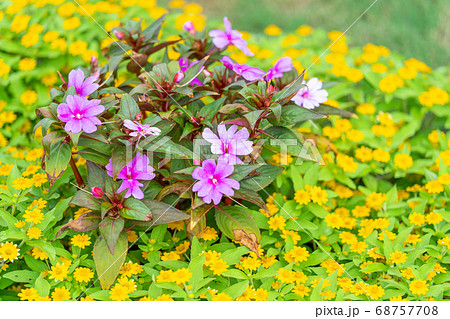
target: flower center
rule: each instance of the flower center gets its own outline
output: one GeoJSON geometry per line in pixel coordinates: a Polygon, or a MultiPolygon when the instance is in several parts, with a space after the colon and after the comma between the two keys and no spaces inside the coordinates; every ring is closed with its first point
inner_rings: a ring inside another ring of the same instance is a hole
{"type": "Polygon", "coordinates": [[[212,181],[213,184],[216,185],[218,184],[218,180],[215,178],[213,178],[212,181]]]}
{"type": "Polygon", "coordinates": [[[80,113],[77,113],[75,116],[75,118],[80,119],[84,116],[80,113]]]}

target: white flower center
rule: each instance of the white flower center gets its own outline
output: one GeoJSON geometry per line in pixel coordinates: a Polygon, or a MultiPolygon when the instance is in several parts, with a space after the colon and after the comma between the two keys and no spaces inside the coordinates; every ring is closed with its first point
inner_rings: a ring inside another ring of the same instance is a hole
{"type": "Polygon", "coordinates": [[[75,116],[75,118],[80,119],[84,116],[83,115],[79,113],[78,112],[75,116]]]}

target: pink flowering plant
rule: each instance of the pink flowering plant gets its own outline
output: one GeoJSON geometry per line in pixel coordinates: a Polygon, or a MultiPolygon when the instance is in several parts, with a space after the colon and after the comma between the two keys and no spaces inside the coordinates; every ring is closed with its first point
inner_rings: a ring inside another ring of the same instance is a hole
{"type": "Polygon", "coordinates": [[[252,55],[240,33],[233,29],[228,19],[224,18],[225,30],[195,30],[192,23],[185,23],[185,32],[179,40],[159,42],[158,38],[164,15],[143,30],[140,22],[130,21],[115,28],[109,33],[116,40],[102,50],[108,62],[102,66],[94,57],[89,67],[72,70],[59,88],[51,91],[52,103],[36,111],[42,118],[35,128],[42,127],[43,134],[42,143],[45,153],[42,160],[51,187],[60,187],[62,177],[70,165],[78,189],[69,203],[91,211],[74,220],[70,220],[57,231],[56,238],[64,237],[67,230],[84,231],[98,230],[93,255],[102,288],[107,290],[114,281],[124,261],[128,247],[126,230],[147,231],[150,227],[184,220],[186,233],[192,238],[202,233],[208,222],[232,240],[239,242],[258,254],[260,232],[253,216],[256,208],[267,209],[260,194],[283,171],[282,167],[268,164],[263,160],[272,153],[284,153],[301,159],[319,161],[316,155],[304,150],[305,138],[294,128],[299,122],[326,118],[326,113],[347,116],[352,114],[322,104],[328,95],[319,80],[313,78],[304,84],[302,75],[297,74],[289,57],[281,57],[274,67],[266,71],[247,65],[240,65],[222,53],[227,46],[234,45],[247,55],[252,55]],[[129,77],[122,85],[115,85],[118,72],[126,70],[129,77]],[[180,53],[179,60],[170,60],[167,53],[169,46],[180,53]],[[76,165],[75,155],[85,160],[87,164],[76,165]]]}

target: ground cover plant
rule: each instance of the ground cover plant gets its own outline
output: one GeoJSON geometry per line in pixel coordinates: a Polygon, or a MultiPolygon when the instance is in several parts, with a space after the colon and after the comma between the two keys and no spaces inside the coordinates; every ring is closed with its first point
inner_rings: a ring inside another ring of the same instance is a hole
{"type": "Polygon", "coordinates": [[[446,208],[450,186],[448,129],[449,68],[432,69],[416,59],[406,59],[382,46],[349,47],[347,37],[338,31],[326,32],[301,25],[294,33],[284,34],[274,26],[265,35],[237,32],[226,17],[221,24],[207,24],[200,6],[172,0],[169,13],[151,1],[141,8],[138,1],[122,1],[120,6],[106,1],[81,1],[81,8],[71,1],[10,1],[1,4],[0,25],[2,32],[0,56],[0,130],[1,162],[0,215],[0,296],[2,300],[441,300],[449,297],[449,213],[446,208]]]}

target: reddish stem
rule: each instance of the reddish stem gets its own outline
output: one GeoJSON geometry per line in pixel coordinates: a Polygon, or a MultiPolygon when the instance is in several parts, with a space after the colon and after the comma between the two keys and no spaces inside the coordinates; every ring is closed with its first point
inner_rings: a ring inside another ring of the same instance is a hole
{"type": "Polygon", "coordinates": [[[70,165],[71,167],[77,182],[78,186],[81,188],[85,187],[84,186],[84,182],[82,177],[77,167],[73,158],[72,156],[70,160],[70,165]]]}

